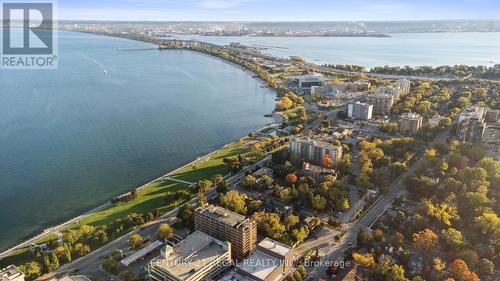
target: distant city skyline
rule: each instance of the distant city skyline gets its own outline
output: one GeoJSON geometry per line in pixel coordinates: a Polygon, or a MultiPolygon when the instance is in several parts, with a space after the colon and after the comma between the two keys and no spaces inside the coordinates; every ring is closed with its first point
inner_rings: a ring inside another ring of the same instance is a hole
{"type": "Polygon", "coordinates": [[[103,0],[99,1],[59,0],[59,18],[63,20],[127,20],[142,21],[146,20],[157,21],[373,21],[410,20],[471,19],[500,19],[500,2],[496,0],[423,0],[419,1],[409,0],[353,0],[349,1],[339,0],[195,0],[103,0]]]}

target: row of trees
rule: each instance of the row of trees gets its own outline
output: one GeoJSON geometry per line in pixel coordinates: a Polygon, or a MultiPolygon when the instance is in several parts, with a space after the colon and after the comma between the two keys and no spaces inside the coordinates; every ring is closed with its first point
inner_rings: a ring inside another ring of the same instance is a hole
{"type": "MultiPolygon", "coordinates": [[[[33,280],[37,278],[42,274],[52,272],[64,264],[71,262],[72,260],[86,255],[92,251],[106,244],[112,239],[148,222],[156,220],[160,215],[160,211],[156,210],[146,214],[130,213],[126,217],[117,219],[109,224],[97,227],[89,225],[83,225],[76,229],[68,229],[62,233],[63,245],[59,246],[58,240],[52,240],[47,243],[49,249],[43,252],[35,248],[33,254],[33,260],[18,267],[26,274],[26,280],[33,280]]],[[[179,191],[178,193],[166,193],[167,204],[175,201],[184,202],[192,197],[190,194],[184,191],[179,191]]],[[[136,248],[142,246],[143,238],[135,235],[129,240],[131,247],[136,248]]]]}
{"type": "Polygon", "coordinates": [[[301,97],[297,95],[292,92],[289,91],[277,101],[276,106],[276,110],[281,111],[291,109],[303,104],[305,100],[301,97]]]}
{"type": "Polygon", "coordinates": [[[393,66],[389,66],[375,67],[370,70],[371,73],[390,74],[395,75],[424,76],[434,76],[441,77],[445,76],[460,77],[460,78],[468,76],[477,77],[475,78],[493,79],[497,80],[500,79],[500,64],[491,67],[483,66],[456,65],[454,66],[437,66],[439,67],[423,66],[413,67],[407,66],[403,67],[393,66]]]}

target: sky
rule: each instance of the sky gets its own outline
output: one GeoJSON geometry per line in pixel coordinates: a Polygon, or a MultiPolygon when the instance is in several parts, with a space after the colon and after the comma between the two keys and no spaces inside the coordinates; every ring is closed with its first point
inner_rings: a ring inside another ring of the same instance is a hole
{"type": "Polygon", "coordinates": [[[164,21],[358,21],[381,20],[426,20],[449,19],[500,19],[500,0],[58,0],[59,12],[59,19],[66,20],[141,20],[164,21]]]}

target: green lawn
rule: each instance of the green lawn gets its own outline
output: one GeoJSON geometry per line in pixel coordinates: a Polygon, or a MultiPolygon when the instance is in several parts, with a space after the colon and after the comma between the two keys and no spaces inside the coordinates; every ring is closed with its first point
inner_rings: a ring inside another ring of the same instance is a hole
{"type": "Polygon", "coordinates": [[[228,168],[224,165],[223,160],[225,158],[235,157],[241,154],[243,157],[248,156],[249,150],[244,148],[242,144],[236,143],[230,145],[214,154],[209,159],[205,160],[198,161],[195,165],[186,167],[177,172],[172,178],[178,179],[190,182],[195,182],[202,179],[211,179],[213,175],[218,174],[227,175],[229,172],[228,168]]]}
{"type": "Polygon", "coordinates": [[[175,207],[175,203],[166,204],[165,195],[166,191],[173,192],[181,190],[186,190],[190,191],[188,185],[171,181],[165,181],[163,182],[156,182],[139,191],[138,196],[135,200],[127,203],[117,204],[86,217],[77,224],[72,225],[71,228],[79,227],[81,225],[87,225],[100,226],[108,224],[119,218],[125,217],[131,213],[141,213],[145,214],[154,210],[157,209],[163,214],[169,211],[175,207]]]}
{"type": "Polygon", "coordinates": [[[299,110],[303,109],[305,107],[301,106],[299,106],[294,108],[281,112],[283,113],[281,114],[289,120],[294,120],[298,118],[299,116],[298,114],[299,110]]]}
{"type": "MultiPolygon", "coordinates": [[[[165,195],[166,191],[173,192],[181,190],[186,190],[191,191],[187,184],[179,183],[170,180],[166,180],[162,182],[155,182],[140,190],[136,199],[127,203],[117,204],[88,216],[79,222],[68,226],[68,228],[76,228],[84,224],[95,226],[107,225],[117,219],[126,217],[129,213],[147,213],[157,209],[163,214],[171,210],[176,207],[175,203],[166,204],[165,195]]],[[[230,145],[214,154],[208,159],[198,161],[196,164],[183,168],[170,177],[177,179],[190,182],[195,182],[202,179],[211,179],[213,175],[219,173],[225,175],[230,171],[226,168],[222,160],[227,157],[234,157],[238,155],[247,156],[249,152],[243,143],[236,143],[230,145]]],[[[8,257],[0,261],[0,266],[4,267],[10,264],[14,264],[19,265],[31,261],[33,257],[29,250],[25,249],[19,251],[8,257]]],[[[50,240],[56,239],[53,234],[36,242],[39,243],[44,243],[50,240]]]]}

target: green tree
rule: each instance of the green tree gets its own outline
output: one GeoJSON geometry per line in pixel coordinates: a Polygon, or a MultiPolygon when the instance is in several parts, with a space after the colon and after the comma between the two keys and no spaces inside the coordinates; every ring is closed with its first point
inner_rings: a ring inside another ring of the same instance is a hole
{"type": "Polygon", "coordinates": [[[403,246],[404,244],[404,236],[399,232],[397,232],[394,236],[392,242],[393,246],[397,249],[403,246]]]}
{"type": "Polygon", "coordinates": [[[322,211],[325,209],[327,202],[327,200],[323,197],[319,195],[317,195],[311,197],[311,207],[318,211],[322,211]]]}
{"type": "Polygon", "coordinates": [[[215,174],[212,178],[212,180],[215,185],[219,185],[224,179],[223,175],[219,174],[215,174]]]}
{"type": "Polygon", "coordinates": [[[461,232],[453,228],[448,228],[450,229],[442,230],[441,237],[443,240],[445,245],[447,245],[450,249],[454,249],[463,247],[465,245],[465,241],[464,240],[461,232]]]}
{"type": "Polygon", "coordinates": [[[434,203],[430,200],[424,199],[423,202],[427,210],[427,214],[445,225],[450,226],[453,220],[459,218],[456,206],[446,203],[434,203]]]}
{"type": "Polygon", "coordinates": [[[285,226],[281,222],[279,215],[275,213],[264,213],[260,212],[258,213],[254,213],[252,217],[257,223],[258,229],[263,235],[269,237],[273,239],[278,239],[282,237],[285,230],[285,226]]]}
{"type": "Polygon", "coordinates": [[[50,260],[48,255],[43,255],[43,267],[45,272],[48,273],[52,272],[53,269],[52,269],[50,260]]]}
{"type": "Polygon", "coordinates": [[[210,180],[204,179],[206,180],[199,180],[196,185],[198,193],[199,192],[205,193],[210,190],[213,185],[213,184],[210,180]]]}
{"type": "Polygon", "coordinates": [[[58,267],[59,269],[60,263],[59,265],[59,260],[55,252],[52,252],[51,255],[50,259],[51,263],[51,271],[53,271],[57,269],[58,267]]]}
{"type": "Polygon", "coordinates": [[[293,274],[293,279],[296,281],[302,281],[303,279],[301,275],[298,271],[295,271],[293,274]]]}
{"type": "Polygon", "coordinates": [[[475,268],[476,266],[479,262],[479,258],[478,254],[474,251],[469,249],[463,249],[456,254],[456,257],[466,262],[466,264],[472,268],[475,268]]]}
{"type": "Polygon", "coordinates": [[[402,266],[400,265],[395,265],[392,265],[389,271],[387,280],[394,281],[405,281],[409,280],[405,277],[405,272],[402,266]]]}
{"type": "Polygon", "coordinates": [[[107,258],[102,261],[101,265],[103,269],[113,274],[117,274],[118,272],[118,263],[115,259],[111,258],[107,258]]]}
{"type": "Polygon", "coordinates": [[[193,204],[189,203],[186,204],[180,207],[176,217],[185,226],[190,228],[193,227],[194,223],[194,208],[193,204]]]}
{"type": "Polygon", "coordinates": [[[253,213],[259,211],[263,203],[261,200],[253,200],[249,202],[247,206],[248,212],[252,214],[253,213]]]}
{"type": "Polygon", "coordinates": [[[81,257],[91,252],[89,251],[91,250],[89,246],[81,243],[77,243],[74,247],[74,254],[75,252],[78,257],[81,257]]]}
{"type": "Polygon", "coordinates": [[[304,241],[308,236],[309,234],[309,230],[307,226],[305,225],[301,227],[301,228],[292,230],[292,235],[295,241],[300,242],[304,241]]]}
{"type": "Polygon", "coordinates": [[[122,271],[118,276],[121,280],[126,281],[139,281],[141,280],[137,274],[133,272],[126,270],[124,271],[122,271]]]}
{"type": "Polygon", "coordinates": [[[19,268],[25,275],[26,280],[32,281],[33,280],[37,279],[42,273],[42,269],[39,263],[35,261],[30,261],[32,262],[29,262],[24,265],[20,266],[20,268],[19,268]]]}
{"type": "Polygon", "coordinates": [[[300,222],[299,217],[292,214],[289,215],[285,217],[283,222],[285,226],[287,231],[289,231],[294,227],[300,222]]]}
{"type": "Polygon", "coordinates": [[[241,183],[241,186],[248,189],[255,189],[257,186],[257,180],[255,177],[251,175],[248,175],[244,177],[241,183]]]}
{"type": "Polygon", "coordinates": [[[487,236],[494,241],[496,245],[500,245],[500,219],[495,212],[491,211],[487,211],[476,217],[473,220],[475,228],[479,230],[483,235],[487,236]]]}
{"type": "Polygon", "coordinates": [[[492,158],[486,157],[482,159],[476,164],[477,167],[482,168],[486,171],[489,177],[496,177],[500,176],[500,163],[494,159],[492,158]]]}
{"type": "Polygon", "coordinates": [[[243,215],[247,213],[246,200],[244,195],[239,193],[239,192],[232,190],[224,194],[223,193],[220,197],[220,205],[230,210],[243,215]]]}
{"type": "Polygon", "coordinates": [[[129,244],[132,248],[136,249],[141,247],[143,242],[143,240],[142,236],[138,234],[133,234],[129,239],[129,244]]]}
{"type": "Polygon", "coordinates": [[[160,239],[165,240],[170,238],[173,237],[174,233],[174,231],[172,227],[168,224],[160,224],[159,228],[158,229],[157,234],[160,239]]]}
{"type": "Polygon", "coordinates": [[[307,276],[308,275],[306,270],[304,266],[302,265],[300,265],[297,269],[297,273],[298,271],[304,280],[307,276]]]}
{"type": "Polygon", "coordinates": [[[68,244],[64,244],[64,255],[66,263],[68,263],[72,261],[71,251],[70,250],[68,244]]]}
{"type": "Polygon", "coordinates": [[[477,267],[478,271],[478,273],[482,276],[487,276],[491,275],[494,271],[494,263],[489,260],[485,258],[484,258],[480,260],[477,267]]]}

